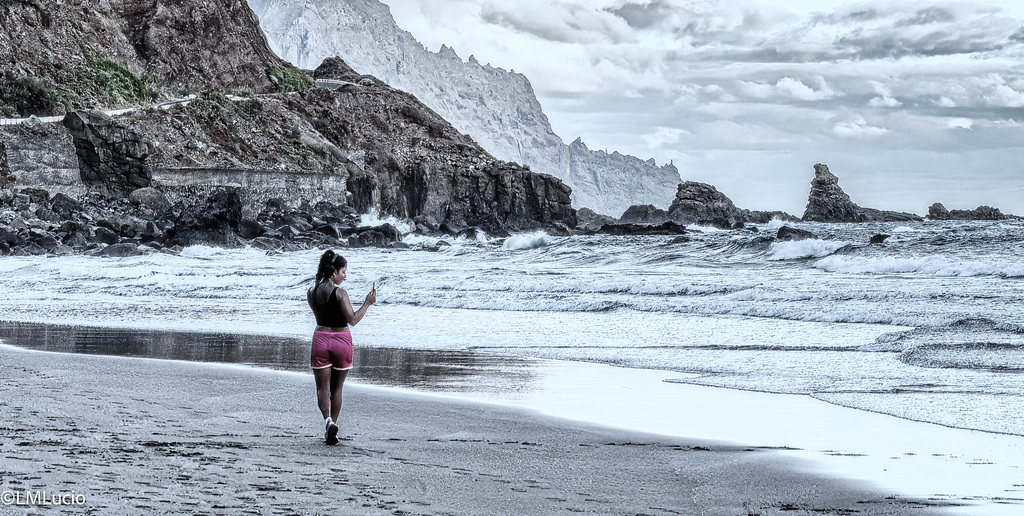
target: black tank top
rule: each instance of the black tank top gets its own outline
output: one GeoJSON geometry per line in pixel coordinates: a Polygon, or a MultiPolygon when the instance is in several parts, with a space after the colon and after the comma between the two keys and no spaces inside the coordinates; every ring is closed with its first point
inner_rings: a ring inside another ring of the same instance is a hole
{"type": "Polygon", "coordinates": [[[332,285],[329,281],[324,281],[313,288],[307,290],[307,300],[315,316],[317,324],[321,326],[332,327],[343,327],[347,326],[347,320],[341,309],[341,305],[336,295],[336,291],[339,287],[332,285]],[[323,295],[317,296],[318,290],[329,288],[329,294],[325,302],[318,302],[323,295]]]}

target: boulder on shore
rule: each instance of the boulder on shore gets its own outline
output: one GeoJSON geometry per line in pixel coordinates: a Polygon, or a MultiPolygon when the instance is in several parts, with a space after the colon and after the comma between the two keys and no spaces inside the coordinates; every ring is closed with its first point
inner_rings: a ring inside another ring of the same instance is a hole
{"type": "Polygon", "coordinates": [[[214,193],[204,201],[185,208],[174,222],[174,227],[170,230],[167,245],[189,246],[198,244],[231,247],[237,244],[237,230],[242,217],[242,206],[237,188],[226,188],[214,193]]]}
{"type": "Polygon", "coordinates": [[[385,247],[393,243],[401,242],[401,234],[397,228],[390,224],[384,224],[374,227],[360,227],[345,230],[341,236],[347,236],[349,247],[357,248],[360,247],[385,247]]]}
{"type": "Polygon", "coordinates": [[[129,201],[134,205],[138,205],[146,207],[156,213],[162,213],[171,207],[171,204],[163,193],[155,188],[151,187],[144,187],[132,191],[129,195],[129,201]]]}
{"type": "Polygon", "coordinates": [[[825,164],[814,164],[815,176],[812,180],[807,206],[803,217],[803,221],[826,222],[881,222],[904,221],[919,221],[924,220],[919,216],[908,213],[878,210],[870,208],[863,208],[854,203],[850,198],[838,185],[838,177],[831,173],[825,164]]]}

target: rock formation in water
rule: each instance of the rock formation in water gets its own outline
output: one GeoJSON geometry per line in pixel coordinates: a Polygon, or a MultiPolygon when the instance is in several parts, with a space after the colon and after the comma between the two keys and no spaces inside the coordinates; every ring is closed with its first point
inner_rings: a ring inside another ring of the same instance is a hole
{"type": "Polygon", "coordinates": [[[618,224],[660,224],[669,220],[669,215],[667,211],[657,208],[653,205],[635,205],[629,207],[618,219],[618,224]]]}
{"type": "Polygon", "coordinates": [[[641,224],[606,224],[595,232],[599,234],[603,234],[621,236],[646,236],[669,235],[686,235],[686,230],[685,225],[679,224],[671,221],[667,221],[659,225],[641,224]]]}
{"type": "Polygon", "coordinates": [[[869,208],[863,208],[851,201],[849,196],[839,187],[837,177],[829,172],[827,165],[817,163],[814,167],[815,176],[812,180],[807,206],[803,217],[803,221],[824,222],[879,222],[902,221],[921,221],[921,217],[914,214],[880,210],[869,208]]]}
{"type": "Polygon", "coordinates": [[[325,59],[339,55],[356,70],[379,78],[392,86],[410,92],[497,158],[527,165],[534,171],[550,174],[561,179],[572,188],[574,206],[590,208],[605,215],[621,214],[629,205],[640,204],[666,205],[671,201],[680,178],[677,169],[670,164],[658,167],[654,162],[612,152],[591,151],[579,139],[568,146],[553,131],[528,79],[520,74],[480,63],[472,56],[465,62],[450,47],[442,46],[438,52],[427,51],[411,34],[397,27],[387,6],[376,0],[249,0],[272,47],[279,55],[302,68],[315,68],[325,59]]]}
{"type": "Polygon", "coordinates": [[[682,224],[711,223],[717,226],[732,227],[744,222],[744,218],[741,212],[728,197],[721,193],[712,185],[696,182],[689,181],[678,184],[676,196],[670,205],[668,213],[672,220],[682,224]]]}
{"type": "Polygon", "coordinates": [[[577,212],[577,229],[585,232],[596,231],[606,224],[616,224],[617,222],[615,218],[605,215],[599,214],[588,208],[580,208],[577,212]]]}
{"type": "Polygon", "coordinates": [[[819,237],[812,232],[786,226],[781,226],[776,234],[776,239],[780,241],[794,241],[810,239],[816,239],[819,237]]]}
{"type": "Polygon", "coordinates": [[[791,215],[778,211],[769,212],[740,209],[725,195],[710,184],[688,181],[679,184],[675,198],[669,207],[668,214],[670,219],[681,224],[694,224],[709,225],[725,229],[740,227],[745,223],[766,223],[775,218],[786,221],[798,220],[791,215]]]}
{"type": "Polygon", "coordinates": [[[1013,215],[1004,214],[997,208],[983,205],[971,210],[947,210],[942,203],[935,203],[929,207],[928,214],[928,219],[933,220],[1005,220],[1019,218],[1013,215]]]}

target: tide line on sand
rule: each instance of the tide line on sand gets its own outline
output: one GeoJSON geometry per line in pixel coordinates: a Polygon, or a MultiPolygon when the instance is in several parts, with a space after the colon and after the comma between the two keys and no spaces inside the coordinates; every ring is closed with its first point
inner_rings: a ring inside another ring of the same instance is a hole
{"type": "Polygon", "coordinates": [[[513,514],[585,511],[597,513],[770,514],[781,510],[928,514],[948,506],[945,502],[904,499],[822,473],[807,473],[792,459],[763,449],[632,432],[552,418],[528,410],[354,385],[346,389],[340,446],[325,446],[309,375],[197,363],[27,351],[2,345],[0,352],[6,378],[0,386],[0,466],[4,490],[72,491],[86,495],[85,507],[108,512],[285,511],[289,512],[513,514]]]}

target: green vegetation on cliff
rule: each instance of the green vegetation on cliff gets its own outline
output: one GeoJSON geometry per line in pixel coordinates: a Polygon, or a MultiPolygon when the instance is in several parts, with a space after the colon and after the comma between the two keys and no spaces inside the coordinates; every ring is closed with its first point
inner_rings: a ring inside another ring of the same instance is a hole
{"type": "Polygon", "coordinates": [[[307,90],[311,88],[315,85],[314,79],[304,72],[292,66],[273,65],[268,71],[273,82],[277,85],[279,92],[285,93],[290,92],[299,92],[307,90]]]}
{"type": "MultiPolygon", "coordinates": [[[[123,66],[92,51],[86,45],[80,45],[84,63],[57,70],[52,80],[34,76],[17,76],[7,71],[0,75],[0,115],[41,116],[58,115],[73,109],[98,107],[119,107],[147,102],[154,98],[155,94],[144,81],[123,66]]],[[[151,81],[155,82],[156,78],[152,76],[151,81]]]]}
{"type": "Polygon", "coordinates": [[[221,145],[230,146],[241,141],[237,137],[237,131],[232,114],[234,110],[232,102],[220,91],[208,91],[199,95],[196,99],[189,103],[186,109],[194,114],[204,131],[208,135],[216,142],[221,145]]]}
{"type": "Polygon", "coordinates": [[[45,80],[34,77],[17,77],[7,71],[0,78],[0,116],[19,114],[25,117],[32,114],[39,115],[46,115],[63,112],[69,110],[79,102],[79,96],[72,90],[60,84],[54,84],[45,80]]]}
{"type": "Polygon", "coordinates": [[[118,105],[149,100],[155,95],[149,89],[144,81],[123,66],[91,51],[87,46],[81,45],[82,53],[86,62],[83,72],[85,82],[91,81],[100,97],[101,102],[107,105],[118,105]]]}

